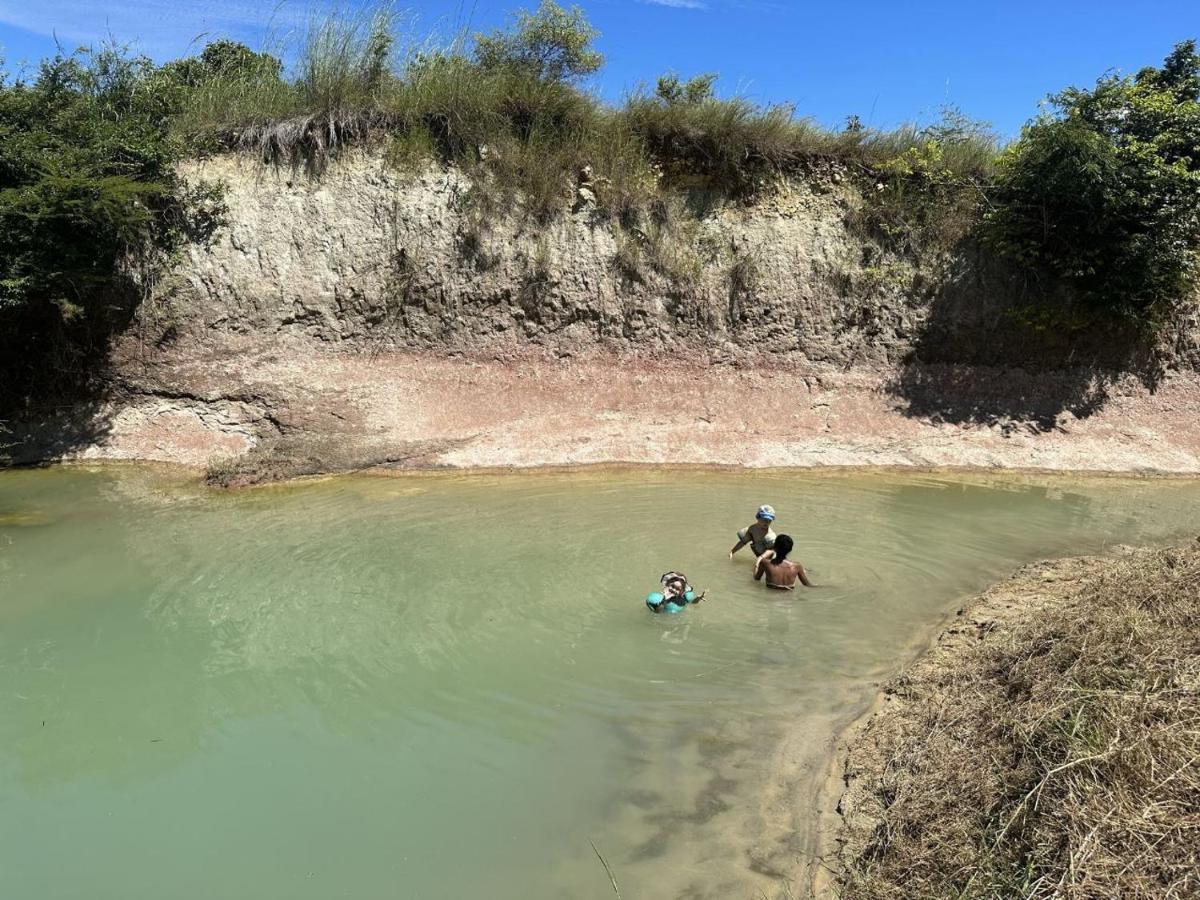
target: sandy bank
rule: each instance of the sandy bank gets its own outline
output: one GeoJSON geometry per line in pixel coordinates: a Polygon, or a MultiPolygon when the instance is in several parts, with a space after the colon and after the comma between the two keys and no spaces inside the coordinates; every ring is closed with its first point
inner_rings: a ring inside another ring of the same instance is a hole
{"type": "Polygon", "coordinates": [[[659,357],[599,355],[563,359],[531,352],[508,358],[472,358],[433,352],[339,353],[309,342],[228,336],[204,345],[142,353],[129,346],[115,359],[112,386],[103,400],[19,430],[12,454],[18,461],[50,458],[152,460],[242,470],[247,479],[387,467],[531,467],[625,463],[795,467],[839,466],[940,467],[1194,474],[1200,471],[1200,377],[1193,373],[1169,378],[1152,391],[1133,377],[1101,384],[1085,373],[1040,373],[943,366],[841,370],[791,365],[716,365],[700,362],[664,363],[659,357]]]}
{"type": "Polygon", "coordinates": [[[839,816],[826,815],[821,839],[824,868],[813,877],[816,894],[855,897],[894,896],[899,884],[922,896],[1189,896],[1197,887],[1194,851],[1200,814],[1196,790],[1197,666],[1200,662],[1196,628],[1200,579],[1200,543],[1167,550],[1118,550],[1114,555],[1034,563],[964,605],[922,657],[885,685],[874,711],[848,731],[822,804],[839,816]]]}

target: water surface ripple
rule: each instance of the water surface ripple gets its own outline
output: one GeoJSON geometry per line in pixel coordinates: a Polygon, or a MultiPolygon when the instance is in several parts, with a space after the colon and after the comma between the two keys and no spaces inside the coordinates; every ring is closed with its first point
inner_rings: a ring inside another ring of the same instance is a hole
{"type": "Polygon", "coordinates": [[[152,468],[0,472],[0,870],[6,896],[47,898],[610,897],[612,888],[589,843],[603,851],[627,897],[777,896],[808,851],[814,792],[833,732],[868,703],[874,683],[896,669],[959,599],[1032,558],[1170,538],[1193,528],[1200,484],[1190,482],[883,475],[664,472],[344,479],[236,494],[212,493],[152,468]],[[768,591],[748,579],[750,556],[726,560],[735,533],[764,501],[774,504],[819,588],[792,596],[768,591]],[[652,617],[641,599],[671,567],[685,570],[711,599],[679,617],[652,617]]]}

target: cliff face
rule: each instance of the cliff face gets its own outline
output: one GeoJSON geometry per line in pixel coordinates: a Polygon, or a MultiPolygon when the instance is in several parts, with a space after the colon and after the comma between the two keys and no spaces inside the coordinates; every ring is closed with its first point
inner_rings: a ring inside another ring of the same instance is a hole
{"type": "Polygon", "coordinates": [[[656,348],[681,341],[717,361],[751,353],[787,354],[802,360],[846,366],[895,362],[916,351],[931,360],[993,363],[1011,342],[1002,310],[1012,285],[983,275],[965,262],[934,280],[903,261],[882,259],[846,223],[862,199],[838,174],[803,182],[749,208],[721,208],[698,218],[677,214],[671,224],[624,231],[599,217],[581,190],[575,212],[543,226],[501,209],[483,209],[479,191],[453,171],[403,176],[376,156],[360,155],[338,162],[319,181],[230,157],[193,164],[189,176],[221,180],[228,188],[229,224],[209,248],[192,248],[145,313],[150,324],[164,329],[201,326],[206,331],[299,335],[349,347],[449,348],[485,352],[532,342],[572,354],[592,346],[620,349],[656,348]],[[936,353],[920,352],[932,329],[938,332],[936,353]]]}
{"type": "Polygon", "coordinates": [[[759,466],[894,465],[1200,471],[1200,329],[1192,324],[1177,331],[1156,382],[1129,372],[1129,342],[1118,334],[1070,334],[1029,325],[1034,292],[973,249],[919,265],[881,252],[852,225],[864,201],[849,179],[833,170],[795,183],[751,206],[719,206],[686,215],[682,197],[641,228],[619,228],[596,213],[586,184],[576,186],[576,209],[548,224],[534,223],[455,172],[399,173],[369,153],[342,159],[316,180],[231,157],[192,164],[187,175],[225,183],[229,221],[208,247],[191,247],[162,280],[114,349],[103,393],[92,402],[33,421],[10,423],[9,456],[20,462],[66,457],[158,459],[221,467],[230,482],[377,466],[495,466],[625,462],[738,464],[759,466]]]}

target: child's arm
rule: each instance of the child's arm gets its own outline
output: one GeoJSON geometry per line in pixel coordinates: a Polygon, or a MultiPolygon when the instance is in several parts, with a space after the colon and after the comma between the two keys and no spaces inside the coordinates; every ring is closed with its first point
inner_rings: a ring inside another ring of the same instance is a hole
{"type": "Polygon", "coordinates": [[[751,542],[750,529],[748,527],[738,532],[739,540],[729,552],[729,558],[732,559],[733,555],[738,552],[742,548],[751,542]]]}
{"type": "Polygon", "coordinates": [[[772,549],[766,549],[756,560],[754,570],[754,576],[755,580],[760,580],[766,572],[765,566],[768,561],[772,561],[775,557],[775,551],[772,549]]]}
{"type": "Polygon", "coordinates": [[[803,565],[796,561],[796,565],[798,572],[799,579],[805,587],[813,587],[814,585],[809,579],[803,565]]]}

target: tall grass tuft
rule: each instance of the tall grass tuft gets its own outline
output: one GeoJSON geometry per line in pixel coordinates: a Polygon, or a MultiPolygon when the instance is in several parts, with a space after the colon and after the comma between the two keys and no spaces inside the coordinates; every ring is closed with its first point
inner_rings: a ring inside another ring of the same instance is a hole
{"type": "Polygon", "coordinates": [[[721,99],[709,98],[697,103],[671,103],[639,93],[629,98],[620,114],[628,121],[630,130],[642,137],[650,154],[672,181],[704,180],[710,186],[737,196],[751,195],[769,178],[786,172],[803,152],[804,125],[796,121],[792,108],[784,106],[760,107],[743,98],[721,99]]]}
{"type": "Polygon", "coordinates": [[[256,153],[265,161],[321,171],[333,155],[347,145],[366,141],[376,129],[386,126],[387,97],[396,89],[394,54],[398,45],[397,16],[390,4],[350,11],[337,9],[313,18],[297,39],[279,41],[271,50],[282,57],[295,57],[292,73],[285,77],[273,70],[254,69],[215,72],[189,95],[178,125],[187,138],[200,142],[207,136],[225,147],[256,153]]]}
{"type": "MultiPolygon", "coordinates": [[[[313,19],[305,30],[273,48],[274,55],[293,61],[286,75],[271,67],[226,68],[213,72],[188,94],[176,127],[195,146],[250,151],[266,161],[319,172],[344,147],[387,139],[390,160],[417,167],[432,157],[472,172],[498,203],[517,204],[541,218],[569,209],[581,184],[595,194],[598,211],[626,223],[641,221],[650,202],[666,188],[696,186],[729,198],[746,199],[815,160],[833,160],[870,171],[931,141],[921,129],[831,131],[796,116],[789,105],[761,106],[744,97],[720,99],[712,94],[713,77],[698,79],[701,89],[682,99],[639,91],[618,107],[608,106],[567,78],[549,76],[528,65],[488,64],[472,52],[465,34],[441,46],[401,39],[394,8],[385,5],[348,12],[341,10],[313,19]]],[[[979,141],[946,141],[941,159],[948,171],[985,170],[995,149],[979,141]]]]}

